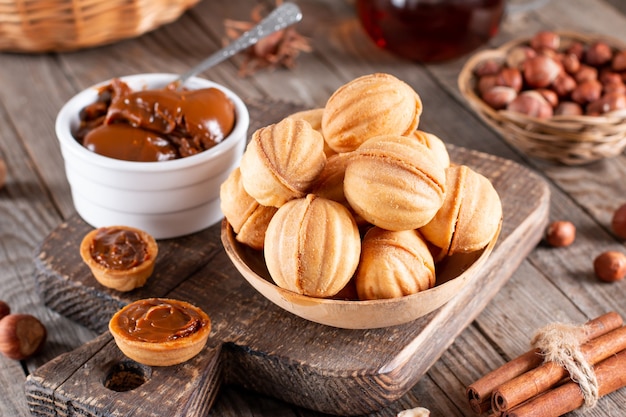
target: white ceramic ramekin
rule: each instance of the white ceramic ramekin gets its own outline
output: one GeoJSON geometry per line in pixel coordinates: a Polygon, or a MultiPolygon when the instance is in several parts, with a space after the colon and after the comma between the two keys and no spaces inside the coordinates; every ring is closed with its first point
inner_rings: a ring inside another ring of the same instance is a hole
{"type": "MultiPolygon", "coordinates": [[[[94,227],[125,225],[141,229],[160,239],[177,237],[193,233],[209,227],[222,219],[219,196],[221,184],[238,164],[245,148],[249,123],[249,114],[246,106],[238,96],[223,86],[201,78],[192,78],[184,85],[190,89],[216,87],[223,91],[235,104],[236,124],[229,136],[212,148],[195,155],[174,160],[155,162],[136,162],[115,159],[99,155],[85,148],[73,137],[72,132],[79,124],[79,114],[82,108],[97,100],[97,87],[109,83],[110,80],[89,88],[72,97],[62,108],[57,116],[55,129],[60,145],[76,211],[88,223],[94,227]]],[[[176,79],[177,75],[153,73],[119,77],[134,90],[149,88],[161,88],[176,79]]]]}

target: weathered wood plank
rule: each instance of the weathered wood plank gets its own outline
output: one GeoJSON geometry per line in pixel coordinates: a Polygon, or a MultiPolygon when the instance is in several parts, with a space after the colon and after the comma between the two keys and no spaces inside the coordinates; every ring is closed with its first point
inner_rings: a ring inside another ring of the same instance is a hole
{"type": "MultiPolygon", "coordinates": [[[[514,163],[487,155],[451,147],[451,159],[457,163],[469,165],[489,178],[500,194],[506,215],[499,241],[485,267],[485,271],[442,308],[412,323],[395,327],[362,331],[341,330],[305,321],[282,310],[258,294],[242,280],[225,254],[215,251],[219,225],[189,237],[159,242],[164,257],[158,261],[155,277],[137,291],[121,294],[103,287],[96,283],[78,257],[78,245],[90,227],[75,217],[59,227],[46,239],[38,260],[39,280],[44,299],[52,308],[96,330],[104,330],[112,313],[123,303],[150,296],[171,297],[189,301],[203,308],[213,320],[213,343],[224,345],[222,359],[225,382],[232,383],[311,409],[339,414],[372,412],[388,406],[411,388],[498,291],[541,237],[547,218],[549,196],[546,187],[538,177],[514,163]],[[202,247],[208,251],[197,257],[185,249],[202,247]],[[173,263],[184,266],[173,274],[167,267],[173,263]],[[185,268],[187,262],[195,267],[185,268]]],[[[59,386],[59,397],[93,416],[99,411],[107,416],[109,406],[74,389],[76,382],[89,378],[102,382],[102,374],[83,375],[79,370],[59,386]]],[[[115,363],[108,348],[92,357],[98,363],[115,363]]],[[[37,382],[43,375],[55,379],[57,373],[44,366],[34,374],[37,382]]],[[[168,380],[161,380],[153,373],[153,386],[169,385],[168,380]]],[[[37,389],[32,386],[33,396],[38,398],[37,389]]],[[[188,387],[179,387],[183,393],[188,387]]]]}

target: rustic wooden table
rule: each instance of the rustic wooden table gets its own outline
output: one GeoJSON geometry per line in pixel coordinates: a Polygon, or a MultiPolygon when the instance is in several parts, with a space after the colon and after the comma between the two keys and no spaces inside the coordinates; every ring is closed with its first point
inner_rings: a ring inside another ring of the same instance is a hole
{"type": "MultiPolygon", "coordinates": [[[[246,100],[282,100],[308,107],[322,107],[333,90],[359,75],[388,71],[415,87],[426,105],[420,127],[437,134],[448,143],[510,159],[539,173],[549,184],[551,192],[550,219],[567,219],[576,224],[578,232],[574,246],[556,249],[539,244],[472,324],[462,332],[429,371],[404,397],[375,416],[394,416],[401,410],[419,406],[429,408],[434,416],[473,416],[463,393],[467,384],[528,349],[530,335],[538,328],[552,321],[580,323],[611,310],[626,316],[626,282],[606,285],[595,280],[591,265],[596,254],[612,249],[624,251],[624,242],[613,237],[608,226],[614,209],[626,201],[626,155],[580,167],[558,166],[526,157],[511,147],[471,111],[459,92],[455,80],[467,56],[441,64],[420,65],[397,57],[372,45],[359,25],[351,1],[300,0],[304,18],[297,30],[311,39],[314,51],[300,56],[292,70],[262,71],[246,79],[236,76],[240,56],[205,72],[202,76],[227,85],[246,100]]],[[[54,131],[54,119],[63,102],[83,88],[110,77],[143,72],[183,72],[220,46],[224,33],[223,18],[248,20],[254,0],[209,1],[204,0],[174,23],[137,38],[108,46],[64,54],[26,54],[0,53],[0,156],[8,166],[7,186],[0,190],[0,298],[9,303],[14,311],[34,314],[46,324],[50,335],[44,352],[22,363],[0,356],[0,416],[30,416],[23,385],[28,374],[58,355],[70,351],[99,336],[44,306],[35,287],[33,259],[39,245],[54,228],[75,213],[54,131]]],[[[538,9],[508,16],[490,45],[495,46],[515,37],[529,35],[540,29],[565,29],[600,33],[626,39],[626,4],[620,0],[550,0],[538,9]]],[[[210,416],[312,416],[320,414],[231,386],[222,386],[210,416]]],[[[623,389],[603,398],[586,416],[622,416],[626,394],[623,389]]]]}

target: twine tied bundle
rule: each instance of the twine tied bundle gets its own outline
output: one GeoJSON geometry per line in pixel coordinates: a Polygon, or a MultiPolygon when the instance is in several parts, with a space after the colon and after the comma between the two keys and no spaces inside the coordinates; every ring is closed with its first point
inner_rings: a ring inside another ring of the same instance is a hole
{"type": "Polygon", "coordinates": [[[584,330],[584,325],[574,325],[559,323],[551,323],[538,330],[531,340],[532,346],[540,350],[541,354],[544,358],[544,363],[548,362],[552,362],[559,366],[563,367],[569,374],[571,379],[578,384],[582,393],[584,401],[583,408],[589,409],[595,406],[599,397],[599,391],[598,382],[593,367],[587,360],[581,350],[581,344],[580,335],[584,330]]]}

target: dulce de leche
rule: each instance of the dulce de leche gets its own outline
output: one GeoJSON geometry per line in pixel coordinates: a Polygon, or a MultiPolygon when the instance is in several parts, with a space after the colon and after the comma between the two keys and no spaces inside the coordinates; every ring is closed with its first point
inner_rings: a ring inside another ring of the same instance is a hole
{"type": "Polygon", "coordinates": [[[178,300],[150,299],[140,300],[129,305],[116,316],[116,326],[129,337],[146,342],[158,343],[183,338],[195,333],[208,324],[207,320],[198,309],[178,300]]]}
{"type": "Polygon", "coordinates": [[[142,230],[126,226],[110,226],[92,230],[84,236],[80,246],[80,254],[83,261],[87,264],[96,280],[104,286],[121,291],[129,291],[144,285],[153,272],[158,251],[156,240],[149,234],[142,230]]]}
{"type": "Polygon", "coordinates": [[[111,319],[109,323],[109,329],[114,338],[117,345],[126,356],[142,364],[154,366],[166,366],[173,365],[187,361],[196,355],[204,348],[211,330],[211,322],[209,317],[202,309],[184,301],[162,298],[152,298],[134,301],[117,312],[111,319]]]}
{"type": "Polygon", "coordinates": [[[97,101],[83,108],[80,115],[80,126],[73,136],[86,148],[101,155],[117,159],[144,162],[164,161],[190,156],[211,148],[226,138],[234,127],[236,118],[234,105],[224,92],[216,88],[207,88],[196,90],[175,90],[172,85],[162,89],[133,91],[128,85],[119,79],[113,79],[111,83],[99,89],[97,101]]]}

